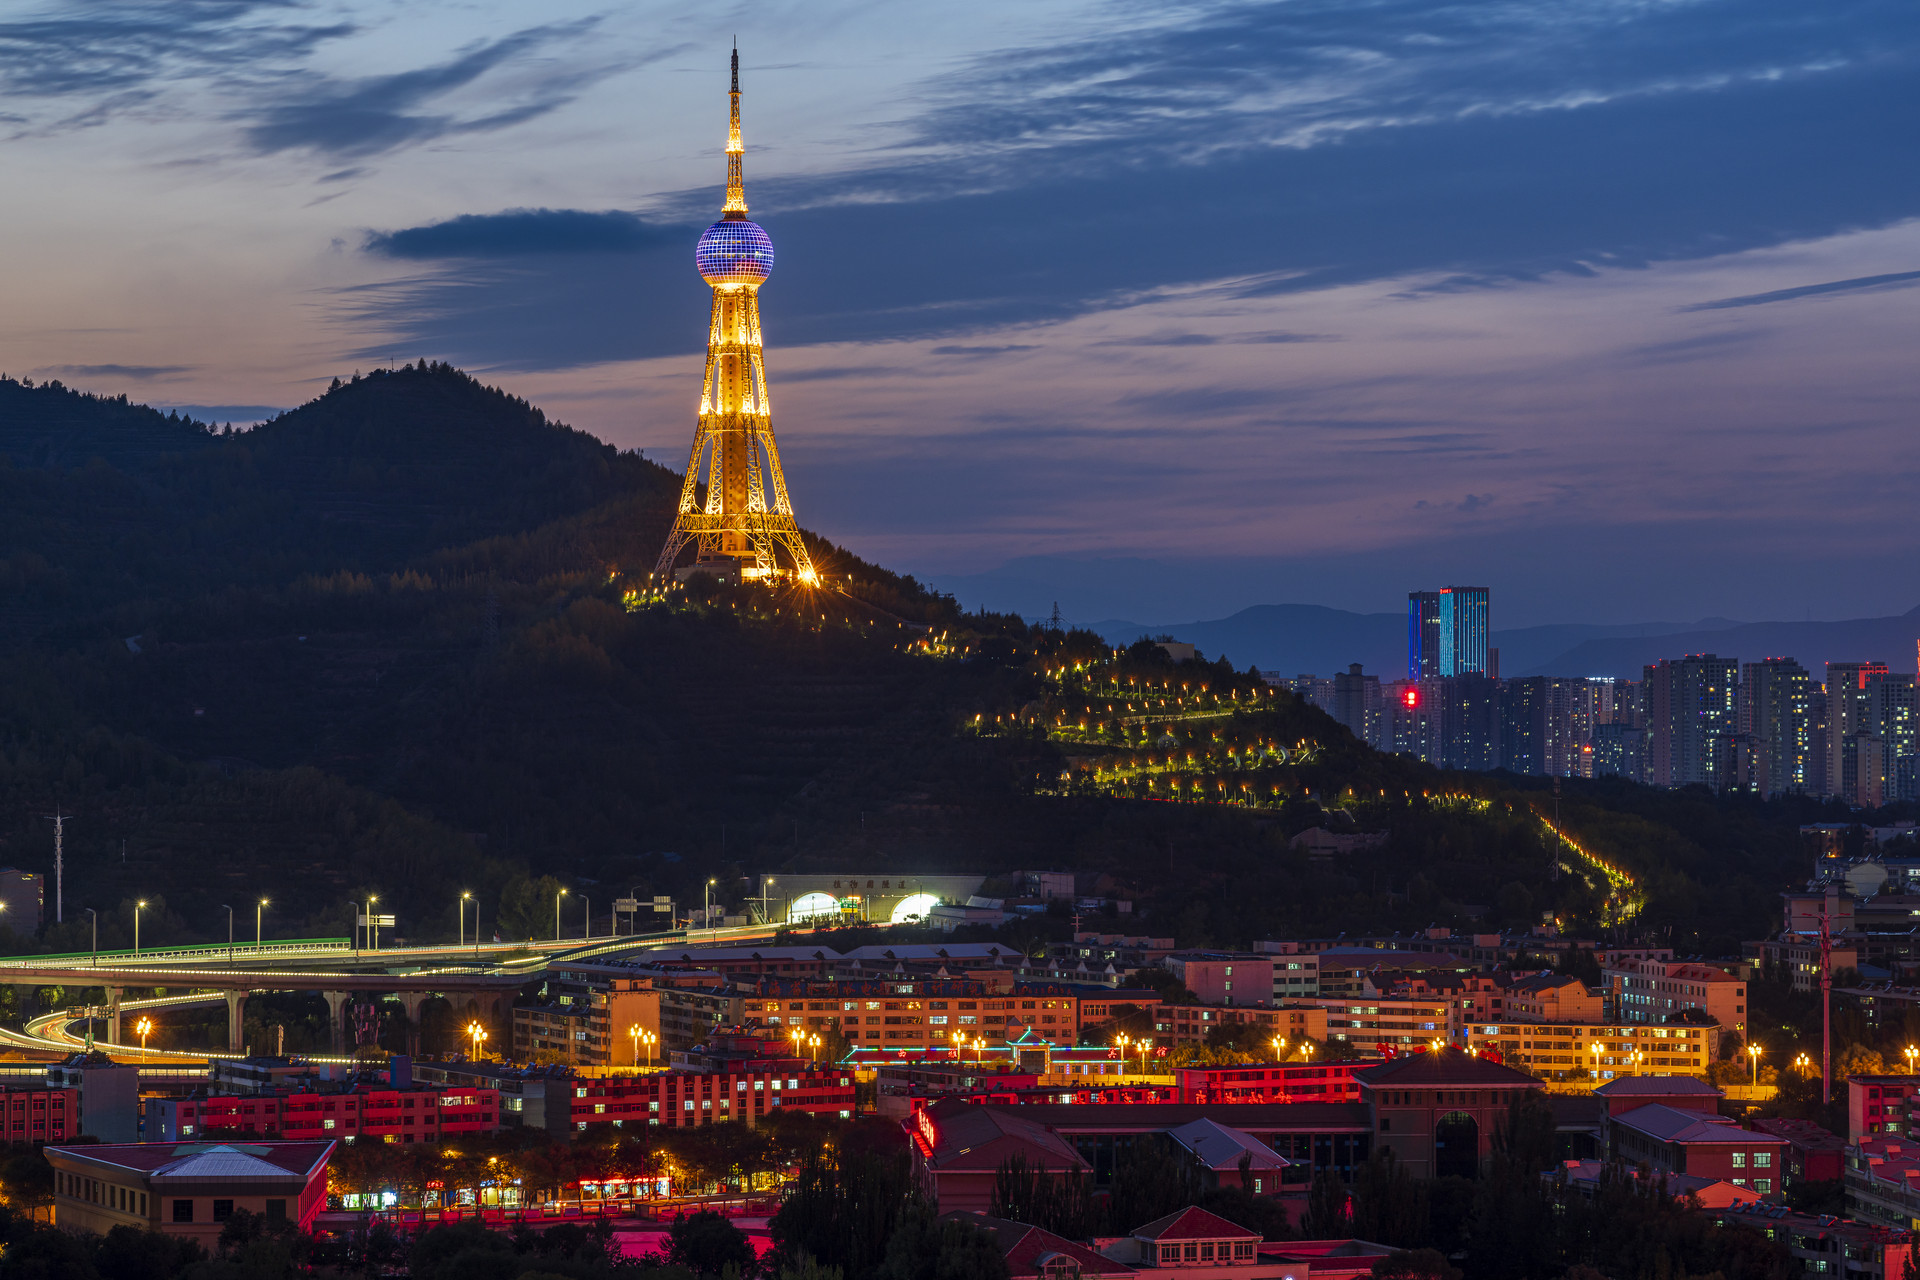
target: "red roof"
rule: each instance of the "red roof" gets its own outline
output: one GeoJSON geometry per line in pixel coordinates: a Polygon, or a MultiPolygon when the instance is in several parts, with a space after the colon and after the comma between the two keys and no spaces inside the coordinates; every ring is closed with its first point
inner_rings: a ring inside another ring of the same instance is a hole
{"type": "Polygon", "coordinates": [[[1136,1238],[1155,1241],[1178,1240],[1260,1239],[1260,1234],[1195,1206],[1190,1206],[1136,1229],[1132,1234],[1136,1238]]]}
{"type": "Polygon", "coordinates": [[[1015,1279],[1039,1275],[1043,1264],[1065,1257],[1072,1260],[1083,1277],[1125,1277],[1133,1274],[1134,1268],[1041,1228],[1022,1223],[967,1213],[944,1214],[947,1219],[971,1223],[991,1233],[1006,1260],[1010,1276],[1015,1279]]]}
{"type": "Polygon", "coordinates": [[[1086,1170],[1091,1167],[1071,1144],[1044,1126],[1021,1117],[1011,1109],[951,1103],[945,1100],[920,1113],[934,1127],[933,1150],[926,1163],[937,1171],[971,1169],[994,1170],[1015,1154],[1021,1156],[1030,1167],[1052,1170],[1086,1170]]]}
{"type": "Polygon", "coordinates": [[[1484,1088],[1517,1087],[1541,1088],[1540,1081],[1512,1068],[1447,1047],[1441,1051],[1407,1055],[1363,1070],[1354,1078],[1371,1087],[1475,1087],[1484,1088]]]}

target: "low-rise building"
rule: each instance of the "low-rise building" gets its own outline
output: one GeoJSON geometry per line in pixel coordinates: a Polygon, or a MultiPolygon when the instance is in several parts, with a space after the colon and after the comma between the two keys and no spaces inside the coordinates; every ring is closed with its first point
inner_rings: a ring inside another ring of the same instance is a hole
{"type": "Polygon", "coordinates": [[[1753,1128],[1781,1138],[1788,1143],[1785,1187],[1789,1189],[1811,1182],[1837,1182],[1844,1176],[1846,1144],[1844,1139],[1812,1121],[1782,1118],[1754,1119],[1753,1128]]]}
{"type": "Polygon", "coordinates": [[[853,1074],[830,1065],[822,1068],[800,1059],[752,1059],[715,1071],[670,1070],[643,1074],[572,1078],[570,1099],[563,1099],[550,1087],[545,1108],[546,1128],[556,1134],[581,1132],[597,1126],[626,1128],[650,1126],[688,1127],[733,1121],[754,1125],[760,1120],[784,1109],[851,1119],[856,1104],[853,1074]]]}
{"type": "Polygon", "coordinates": [[[1658,1104],[1677,1110],[1717,1114],[1720,1101],[1725,1097],[1723,1091],[1702,1079],[1679,1076],[1623,1076],[1596,1087],[1592,1094],[1604,1102],[1607,1115],[1623,1114],[1643,1106],[1658,1104]]]}
{"type": "Polygon", "coordinates": [[[1359,1102],[1360,1089],[1355,1076],[1376,1062],[1353,1060],[1319,1063],[1287,1063],[1186,1067],[1175,1070],[1179,1102],[1198,1104],[1283,1103],[1301,1101],[1326,1102],[1359,1102]]]}
{"type": "Polygon", "coordinates": [[[326,1203],[327,1163],[335,1145],[331,1142],[284,1142],[235,1145],[188,1143],[104,1144],[47,1148],[46,1156],[54,1171],[54,1223],[63,1230],[103,1234],[118,1226],[190,1237],[212,1247],[236,1212],[245,1210],[273,1222],[290,1222],[307,1232],[326,1203]]]}
{"type": "Polygon", "coordinates": [[[1660,1026],[1580,1023],[1558,1024],[1520,1022],[1467,1028],[1470,1044],[1476,1047],[1496,1046],[1503,1059],[1544,1079],[1595,1078],[1605,1080],[1654,1073],[1705,1077],[1718,1029],[1710,1026],[1660,1026]]]}
{"type": "Polygon", "coordinates": [[[1676,1173],[1729,1181],[1739,1187],[1750,1187],[1763,1197],[1781,1194],[1787,1142],[1776,1136],[1748,1129],[1724,1117],[1654,1103],[1606,1118],[1604,1130],[1609,1158],[1635,1165],[1643,1164],[1656,1173],[1676,1173]]]}
{"type": "Polygon", "coordinates": [[[1857,1144],[1872,1137],[1884,1135],[1901,1136],[1912,1133],[1912,1111],[1916,1098],[1920,1098],[1920,1075],[1853,1075],[1846,1079],[1848,1115],[1848,1143],[1857,1144]]]}
{"type": "Polygon", "coordinates": [[[11,1146],[74,1140],[79,1136],[79,1098],[77,1090],[69,1088],[36,1088],[7,1085],[0,1089],[0,1138],[11,1146]]]}
{"type": "Polygon", "coordinates": [[[950,1045],[958,1036],[978,1036],[993,1045],[1029,1035],[1064,1047],[1078,1042],[1080,991],[1074,984],[1047,982],[1014,982],[1002,989],[980,980],[903,977],[836,981],[765,980],[743,1000],[742,1017],[782,1034],[793,1026],[805,1029],[836,1027],[849,1042],[865,1047],[912,1048],[950,1045]]]}
{"type": "Polygon", "coordinates": [[[1536,1079],[1501,1064],[1450,1048],[1405,1056],[1367,1067],[1356,1075],[1364,1103],[1372,1110],[1375,1145],[1390,1149],[1415,1178],[1477,1177],[1517,1095],[1543,1087],[1536,1079]]]}
{"type": "Polygon", "coordinates": [[[184,1097],[150,1099],[146,1105],[146,1134],[148,1142],[253,1140],[257,1139],[364,1140],[404,1144],[442,1142],[471,1135],[497,1133],[502,1126],[498,1091],[486,1087],[436,1088],[424,1085],[395,1087],[362,1085],[342,1089],[272,1090],[243,1095],[210,1094],[203,1090],[184,1097]]]}
{"type": "Polygon", "coordinates": [[[1203,1042],[1219,1028],[1253,1027],[1263,1045],[1279,1038],[1292,1046],[1304,1038],[1324,1042],[1329,1036],[1329,1010],[1316,1002],[1291,1004],[1281,1008],[1262,1007],[1242,1008],[1179,1004],[1161,1005],[1156,1014],[1155,1043],[1165,1045],[1203,1042]]]}
{"type": "Polygon", "coordinates": [[[1515,979],[1506,993],[1506,1015],[1509,1020],[1548,1023],[1603,1023],[1606,1019],[1604,995],[1589,989],[1581,980],[1570,975],[1554,973],[1542,973],[1515,979]]]}
{"type": "Polygon", "coordinates": [[[74,1054],[63,1061],[48,1066],[46,1080],[49,1088],[71,1090],[78,1099],[77,1134],[107,1143],[132,1143],[140,1141],[140,1099],[139,1066],[129,1063],[117,1063],[101,1052],[74,1054]]]}
{"type": "Polygon", "coordinates": [[[1852,1217],[1885,1226],[1907,1228],[1920,1219],[1920,1145],[1898,1137],[1870,1137],[1849,1145],[1846,1152],[1846,1168],[1843,1177],[1847,1210],[1852,1217]]]}
{"type": "Polygon", "coordinates": [[[1270,956],[1246,953],[1184,952],[1167,957],[1163,965],[1205,1005],[1225,1007],[1267,1005],[1272,1002],[1275,985],[1275,960],[1270,956]]]}
{"type": "Polygon", "coordinates": [[[1903,1280],[1914,1254],[1914,1231],[1795,1212],[1774,1205],[1742,1204],[1713,1214],[1720,1223],[1744,1227],[1785,1244],[1801,1275],[1838,1277],[1847,1280],[1903,1280]]]}

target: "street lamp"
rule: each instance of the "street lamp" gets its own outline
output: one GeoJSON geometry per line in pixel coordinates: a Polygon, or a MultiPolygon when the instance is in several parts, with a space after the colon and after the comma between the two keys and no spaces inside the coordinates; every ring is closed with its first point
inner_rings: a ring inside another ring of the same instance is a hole
{"type": "Polygon", "coordinates": [[[821,1034],[813,1033],[807,1037],[808,1043],[812,1051],[810,1057],[817,1067],[819,1060],[819,1051],[823,1042],[821,1034]]]}
{"type": "Polygon", "coordinates": [[[583,894],[583,902],[585,907],[584,920],[584,937],[586,941],[591,941],[591,898],[583,894]]]}
{"type": "Polygon", "coordinates": [[[1596,1041],[1590,1043],[1589,1050],[1593,1060],[1591,1075],[1598,1077],[1599,1056],[1603,1047],[1600,1043],[1596,1041]]]}
{"type": "Polygon", "coordinates": [[[140,948],[139,938],[140,920],[140,911],[147,905],[143,899],[135,902],[134,915],[134,942],[133,951],[136,956],[140,948]]]}
{"type": "Polygon", "coordinates": [[[1807,1054],[1803,1052],[1796,1056],[1793,1063],[1794,1068],[1804,1074],[1811,1071],[1811,1060],[1807,1054]]]}
{"type": "Polygon", "coordinates": [[[472,1044],[472,1058],[476,1061],[481,1060],[482,1044],[490,1037],[487,1031],[477,1020],[473,1020],[466,1029],[466,1033],[472,1044]]]}
{"type": "Polygon", "coordinates": [[[1146,1063],[1147,1057],[1153,1046],[1153,1040],[1150,1036],[1139,1040],[1138,1045],[1142,1058],[1142,1071],[1143,1075],[1147,1074],[1147,1068],[1146,1063]]]}
{"type": "Polygon", "coordinates": [[[1749,1044],[1746,1049],[1752,1063],[1753,1077],[1752,1075],[1753,1084],[1757,1089],[1757,1069],[1758,1059],[1763,1051],[1762,1046],[1755,1044],[1749,1044]]]}
{"type": "Polygon", "coordinates": [[[1276,1063],[1284,1061],[1286,1040],[1281,1036],[1274,1036],[1270,1042],[1274,1049],[1276,1063]]]}
{"type": "Polygon", "coordinates": [[[637,1024],[631,1024],[628,1031],[633,1047],[633,1064],[636,1070],[639,1066],[639,1050],[640,1038],[644,1034],[642,1028],[637,1024]]]}
{"type": "Polygon", "coordinates": [[[1916,1056],[1920,1056],[1920,1049],[1910,1044],[1903,1051],[1908,1062],[1909,1074],[1913,1074],[1915,1061],[1916,1056]]]}
{"type": "Polygon", "coordinates": [[[706,928],[711,929],[711,889],[716,884],[716,880],[710,878],[703,888],[703,924],[706,928]]]}
{"type": "Polygon", "coordinates": [[[554,909],[555,913],[554,936],[556,942],[560,940],[561,934],[561,924],[560,919],[561,901],[569,892],[564,888],[559,888],[556,894],[554,909]]]}
{"type": "Polygon", "coordinates": [[[142,1016],[135,1025],[135,1030],[140,1037],[142,1060],[145,1061],[147,1057],[147,1038],[154,1028],[151,1018],[142,1016]]]}
{"type": "MultiPolygon", "coordinates": [[[[464,932],[464,914],[465,906],[472,896],[470,892],[462,891],[457,902],[457,946],[463,946],[465,941],[464,932]]],[[[477,933],[477,917],[476,920],[476,944],[478,940],[477,933]]]]}
{"type": "Polygon", "coordinates": [[[377,925],[374,913],[374,906],[377,902],[377,896],[369,894],[366,904],[366,925],[368,936],[368,948],[377,952],[377,925]]]}
{"type": "Polygon", "coordinates": [[[262,925],[264,909],[271,901],[266,898],[261,898],[256,905],[256,952],[262,947],[262,925]]]}

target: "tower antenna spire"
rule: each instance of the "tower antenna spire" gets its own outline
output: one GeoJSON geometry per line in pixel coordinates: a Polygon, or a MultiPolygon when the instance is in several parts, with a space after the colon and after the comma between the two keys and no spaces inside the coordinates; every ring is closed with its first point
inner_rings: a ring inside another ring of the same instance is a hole
{"type": "Polygon", "coordinates": [[[740,116],[739,60],[737,46],[732,53],[732,75],[730,95],[730,118],[729,135],[726,150],[728,162],[727,195],[722,217],[729,220],[744,220],[749,210],[744,195],[744,184],[742,162],[744,148],[742,139],[740,116]]]}

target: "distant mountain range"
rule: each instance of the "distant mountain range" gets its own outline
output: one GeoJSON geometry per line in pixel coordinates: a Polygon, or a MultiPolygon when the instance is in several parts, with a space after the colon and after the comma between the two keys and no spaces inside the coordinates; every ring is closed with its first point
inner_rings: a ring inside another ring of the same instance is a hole
{"type": "MultiPolygon", "coordinates": [[[[1656,621],[1625,624],[1554,624],[1494,632],[1502,675],[1612,676],[1637,679],[1647,663],[1695,652],[1713,652],[1746,660],[1769,656],[1796,656],[1819,679],[1827,661],[1880,660],[1897,670],[1914,668],[1916,639],[1920,639],[1920,607],[1901,616],[1826,622],[1744,622],[1716,617],[1683,623],[1656,621]]],[[[1406,618],[1400,613],[1361,613],[1305,604],[1253,606],[1224,619],[1148,625],[1114,618],[1091,626],[1113,644],[1129,644],[1144,636],[1167,634],[1196,645],[1205,653],[1287,676],[1306,673],[1328,676],[1356,662],[1387,679],[1403,676],[1406,662],[1406,618]]]]}

